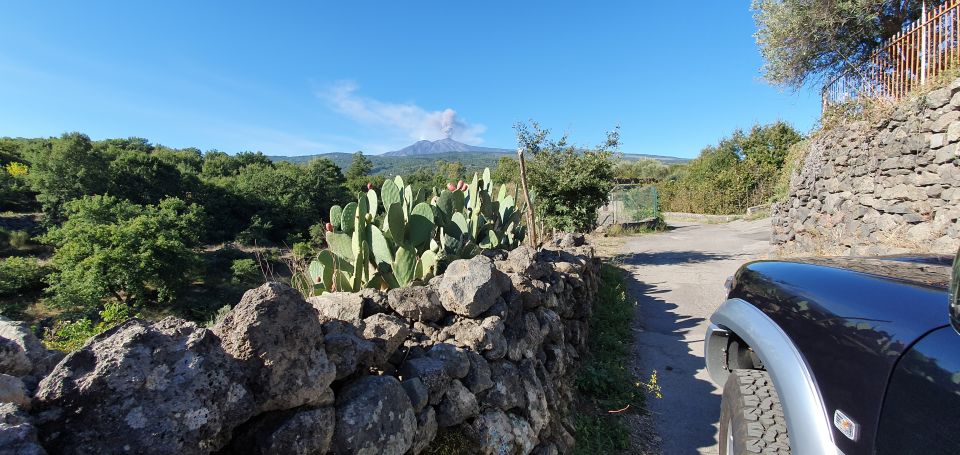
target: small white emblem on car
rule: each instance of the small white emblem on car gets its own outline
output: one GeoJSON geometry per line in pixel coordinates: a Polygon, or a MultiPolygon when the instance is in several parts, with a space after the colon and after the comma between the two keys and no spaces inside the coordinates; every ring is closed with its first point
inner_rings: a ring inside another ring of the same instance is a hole
{"type": "Polygon", "coordinates": [[[853,420],[838,409],[834,414],[834,424],[845,436],[851,440],[856,441],[859,434],[859,425],[853,420]]]}

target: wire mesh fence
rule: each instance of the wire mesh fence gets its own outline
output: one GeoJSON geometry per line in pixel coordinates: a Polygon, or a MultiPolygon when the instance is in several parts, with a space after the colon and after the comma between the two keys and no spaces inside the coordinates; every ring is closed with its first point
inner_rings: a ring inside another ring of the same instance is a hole
{"type": "Polygon", "coordinates": [[[649,222],[656,219],[660,216],[659,196],[656,187],[652,186],[628,185],[619,185],[610,193],[610,202],[598,212],[598,224],[602,226],[606,225],[640,223],[649,222]]]}

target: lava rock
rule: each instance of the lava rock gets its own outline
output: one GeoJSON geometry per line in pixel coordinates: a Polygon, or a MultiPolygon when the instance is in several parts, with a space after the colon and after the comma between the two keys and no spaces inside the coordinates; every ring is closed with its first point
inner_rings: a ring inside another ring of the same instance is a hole
{"type": "Polygon", "coordinates": [[[366,376],[348,384],[339,393],[336,403],[336,422],[331,451],[335,454],[369,454],[402,455],[412,447],[417,428],[417,418],[406,393],[398,380],[390,376],[366,376]]]}
{"type": "Polygon", "coordinates": [[[510,280],[505,274],[494,267],[492,260],[484,256],[477,256],[468,260],[457,260],[450,263],[445,272],[439,286],[440,299],[444,308],[454,313],[471,318],[475,318],[489,309],[496,301],[499,296],[510,288],[510,280]]]}
{"type": "Polygon", "coordinates": [[[444,317],[446,313],[441,303],[438,295],[432,288],[423,286],[408,287],[391,289],[387,295],[387,301],[390,307],[400,315],[409,320],[420,322],[433,322],[438,321],[444,317]]]}
{"type": "Polygon", "coordinates": [[[38,421],[45,447],[56,453],[77,454],[114,452],[119,447],[129,448],[130,453],[157,454],[204,454],[220,449],[227,443],[231,430],[257,413],[256,404],[246,382],[248,376],[243,367],[225,352],[213,332],[185,321],[170,317],[152,325],[136,318],[95,337],[83,348],[68,355],[39,385],[34,405],[45,420],[38,421]]]}
{"type": "Polygon", "coordinates": [[[333,403],[333,394],[329,387],[336,375],[335,365],[327,359],[321,323],[313,306],[304,300],[296,290],[280,283],[268,283],[245,293],[240,303],[220,322],[211,329],[220,337],[224,350],[242,363],[250,376],[250,387],[259,406],[259,412],[289,409],[300,406],[321,406],[333,403]]]}

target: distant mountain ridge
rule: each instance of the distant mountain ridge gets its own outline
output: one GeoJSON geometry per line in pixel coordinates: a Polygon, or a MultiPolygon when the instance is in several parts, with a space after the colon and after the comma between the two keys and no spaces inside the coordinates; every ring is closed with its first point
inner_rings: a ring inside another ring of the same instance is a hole
{"type": "MultiPolygon", "coordinates": [[[[422,140],[398,150],[378,155],[365,155],[373,164],[372,173],[388,175],[407,175],[423,168],[435,168],[437,161],[461,162],[469,173],[486,167],[495,168],[499,159],[505,156],[516,157],[516,151],[508,149],[473,146],[450,139],[442,139],[435,141],[422,140]]],[[[323,154],[296,156],[269,156],[270,160],[297,163],[304,163],[316,158],[324,158],[329,159],[342,170],[346,170],[353,158],[352,153],[325,153],[323,154]]],[[[669,165],[684,163],[689,159],[659,155],[625,153],[620,155],[620,159],[633,162],[642,159],[653,159],[669,165]]]]}
{"type": "Polygon", "coordinates": [[[501,154],[514,153],[514,150],[474,146],[462,143],[449,138],[435,140],[437,141],[422,140],[418,141],[411,145],[398,150],[384,153],[383,156],[396,156],[400,157],[404,156],[433,155],[457,152],[486,153],[497,153],[501,154]]]}

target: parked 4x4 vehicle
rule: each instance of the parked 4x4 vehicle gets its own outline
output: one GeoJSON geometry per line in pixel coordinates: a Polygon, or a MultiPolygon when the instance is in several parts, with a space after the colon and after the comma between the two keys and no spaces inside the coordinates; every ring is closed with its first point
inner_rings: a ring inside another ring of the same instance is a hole
{"type": "Polygon", "coordinates": [[[761,453],[805,455],[929,454],[960,454],[960,315],[956,292],[960,279],[960,253],[955,260],[945,256],[904,256],[877,258],[824,258],[760,261],[744,265],[728,283],[728,300],[712,315],[705,348],[707,368],[713,380],[724,387],[720,423],[720,455],[761,453]]]}

